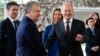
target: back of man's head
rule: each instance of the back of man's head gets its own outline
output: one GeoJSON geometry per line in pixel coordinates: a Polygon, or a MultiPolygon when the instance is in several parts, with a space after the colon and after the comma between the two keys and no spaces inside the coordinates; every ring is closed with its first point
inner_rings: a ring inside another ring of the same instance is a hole
{"type": "Polygon", "coordinates": [[[41,5],[37,2],[33,1],[30,1],[26,4],[25,9],[25,14],[29,13],[28,12],[32,7],[34,5],[40,6],[41,5]]]}

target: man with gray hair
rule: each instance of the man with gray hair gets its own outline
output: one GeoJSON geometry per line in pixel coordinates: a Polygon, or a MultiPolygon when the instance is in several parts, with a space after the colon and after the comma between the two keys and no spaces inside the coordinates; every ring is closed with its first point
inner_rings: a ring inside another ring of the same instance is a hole
{"type": "Polygon", "coordinates": [[[41,43],[38,30],[36,25],[35,22],[39,20],[38,19],[40,15],[40,4],[37,2],[31,1],[27,3],[25,7],[25,17],[24,15],[23,19],[20,24],[18,28],[16,37],[17,43],[17,47],[16,56],[46,56],[46,54],[45,49],[44,49],[42,44],[41,43]]]}

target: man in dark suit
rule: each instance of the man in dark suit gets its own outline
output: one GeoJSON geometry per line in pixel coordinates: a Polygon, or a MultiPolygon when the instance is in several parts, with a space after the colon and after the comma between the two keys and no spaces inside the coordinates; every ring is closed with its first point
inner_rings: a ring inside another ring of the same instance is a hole
{"type": "Polygon", "coordinates": [[[51,46],[56,38],[57,38],[58,44],[58,56],[70,56],[68,55],[73,56],[83,56],[83,53],[81,47],[81,41],[82,43],[85,39],[85,34],[84,36],[85,32],[85,26],[83,22],[74,18],[73,17],[73,8],[71,3],[68,2],[66,3],[62,6],[62,10],[63,20],[53,25],[52,31],[51,32],[49,36],[49,39],[46,41],[45,46],[47,53],[48,51],[48,50],[51,46]]]}
{"type": "Polygon", "coordinates": [[[25,12],[26,14],[20,24],[17,31],[16,39],[17,43],[17,47],[16,56],[45,56],[46,54],[45,48],[44,50],[42,43],[41,45],[41,37],[39,37],[39,34],[36,24],[35,24],[38,19],[40,15],[40,4],[37,2],[31,1],[27,3],[25,7],[25,12]]]}
{"type": "Polygon", "coordinates": [[[19,22],[16,18],[18,14],[18,7],[19,7],[17,3],[15,2],[11,2],[7,3],[6,7],[8,15],[8,17],[4,20],[1,22],[0,29],[0,49],[1,47],[0,51],[2,51],[0,53],[3,55],[0,55],[1,56],[15,56],[16,50],[16,33],[17,27],[19,23],[19,22]]]}
{"type": "Polygon", "coordinates": [[[100,56],[99,54],[100,50],[100,30],[96,27],[95,26],[95,20],[92,18],[88,18],[86,22],[86,23],[88,26],[88,28],[86,28],[86,32],[88,37],[89,37],[86,42],[86,46],[85,51],[86,49],[86,55],[89,56],[100,56]]]}

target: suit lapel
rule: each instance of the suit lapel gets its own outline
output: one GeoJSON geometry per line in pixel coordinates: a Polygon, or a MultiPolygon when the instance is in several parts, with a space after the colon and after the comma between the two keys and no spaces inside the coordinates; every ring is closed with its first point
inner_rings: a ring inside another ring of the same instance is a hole
{"type": "Polygon", "coordinates": [[[95,36],[92,32],[90,28],[88,28],[90,35],[95,36]]]}
{"type": "Polygon", "coordinates": [[[65,32],[65,28],[63,20],[60,22],[60,28],[63,34],[66,35],[65,32]]]}
{"type": "Polygon", "coordinates": [[[35,23],[36,22],[33,22],[30,18],[26,16],[25,18],[26,20],[27,21],[34,26],[34,28],[38,31],[37,27],[35,23]]]}
{"type": "MultiPolygon", "coordinates": [[[[71,29],[71,31],[70,36],[73,32],[74,33],[76,27],[75,26],[77,25],[77,21],[76,23],[75,19],[73,19],[71,29]]],[[[63,34],[66,36],[65,28],[63,20],[60,22],[60,28],[63,34]]]]}
{"type": "Polygon", "coordinates": [[[94,28],[94,33],[96,37],[100,34],[98,29],[96,28],[94,28]],[[98,33],[99,33],[99,34],[98,35],[98,33]]]}
{"type": "Polygon", "coordinates": [[[75,27],[77,24],[77,22],[75,22],[75,19],[73,19],[71,27],[71,35],[73,33],[76,27],[75,27]]]}
{"type": "Polygon", "coordinates": [[[12,23],[11,22],[9,18],[7,18],[8,24],[7,24],[10,29],[15,31],[15,30],[12,23]]]}

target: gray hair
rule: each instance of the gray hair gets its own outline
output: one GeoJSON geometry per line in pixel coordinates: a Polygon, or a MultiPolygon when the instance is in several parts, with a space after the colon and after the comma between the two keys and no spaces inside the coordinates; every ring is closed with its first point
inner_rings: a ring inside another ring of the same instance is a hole
{"type": "Polygon", "coordinates": [[[25,9],[25,14],[28,13],[28,12],[32,7],[34,5],[40,6],[40,3],[34,1],[30,1],[26,4],[25,9]]]}

